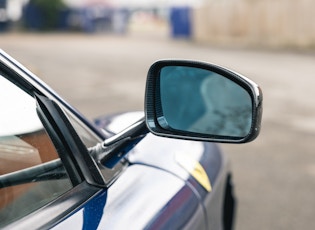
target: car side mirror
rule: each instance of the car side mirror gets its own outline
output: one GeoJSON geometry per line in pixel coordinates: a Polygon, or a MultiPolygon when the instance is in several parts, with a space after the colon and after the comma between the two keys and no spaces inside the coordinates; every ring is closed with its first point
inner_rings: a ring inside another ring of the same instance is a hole
{"type": "Polygon", "coordinates": [[[216,65],[205,63],[192,61],[172,60],[161,60],[153,64],[148,72],[145,99],[145,116],[148,129],[155,134],[161,136],[192,140],[197,140],[217,142],[243,143],[253,140],[258,136],[260,129],[262,113],[262,93],[259,87],[252,81],[232,71],[216,65]]]}

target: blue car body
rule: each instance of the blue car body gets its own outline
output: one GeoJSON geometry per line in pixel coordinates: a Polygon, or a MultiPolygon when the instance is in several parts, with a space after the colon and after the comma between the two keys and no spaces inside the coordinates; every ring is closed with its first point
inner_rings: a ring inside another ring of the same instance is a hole
{"type": "MultiPolygon", "coordinates": [[[[78,229],[177,229],[227,229],[232,226],[234,207],[234,197],[232,193],[231,174],[227,159],[216,144],[210,143],[179,140],[157,137],[149,133],[126,157],[129,166],[111,187],[107,190],[101,191],[74,214],[56,226],[56,229],[67,229],[72,226],[78,229]],[[190,157],[199,162],[204,166],[212,186],[212,192],[208,192],[184,169],[176,162],[174,153],[190,153],[190,157]]],[[[107,116],[96,119],[96,125],[102,129],[109,137],[120,130],[121,119],[133,121],[138,114],[141,118],[141,112],[131,112],[112,116],[107,116]]]]}

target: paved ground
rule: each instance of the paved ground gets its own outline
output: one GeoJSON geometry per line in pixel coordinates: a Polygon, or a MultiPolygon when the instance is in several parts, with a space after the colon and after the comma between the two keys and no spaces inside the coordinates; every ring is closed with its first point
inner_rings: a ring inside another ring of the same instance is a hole
{"type": "Polygon", "coordinates": [[[315,140],[315,104],[312,100],[315,96],[315,55],[285,51],[262,51],[216,48],[184,41],[175,41],[151,36],[141,37],[137,36],[127,37],[52,34],[36,35],[13,35],[0,35],[0,47],[32,70],[71,103],[90,118],[111,112],[131,110],[143,110],[143,97],[147,70],[153,61],[164,58],[175,58],[196,59],[220,64],[235,70],[250,78],[260,84],[264,93],[264,110],[263,129],[259,138],[250,144],[238,145],[221,145],[228,153],[231,160],[239,203],[237,223],[237,229],[243,230],[262,229],[315,229],[315,153],[313,149],[315,140]]]}

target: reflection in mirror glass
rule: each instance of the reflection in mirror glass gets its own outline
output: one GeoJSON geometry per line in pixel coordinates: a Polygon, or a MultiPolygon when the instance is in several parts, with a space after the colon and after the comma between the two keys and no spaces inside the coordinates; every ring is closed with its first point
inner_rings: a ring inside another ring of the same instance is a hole
{"type": "Polygon", "coordinates": [[[163,114],[158,121],[160,126],[164,128],[210,135],[237,137],[245,137],[250,131],[252,119],[252,101],[248,92],[240,86],[229,79],[214,72],[207,70],[198,68],[182,66],[167,66],[161,69],[160,78],[161,105],[163,114]]]}

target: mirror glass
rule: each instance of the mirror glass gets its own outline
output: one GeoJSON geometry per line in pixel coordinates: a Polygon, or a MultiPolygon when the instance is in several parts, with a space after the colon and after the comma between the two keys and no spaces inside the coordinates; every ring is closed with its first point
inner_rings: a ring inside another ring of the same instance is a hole
{"type": "Polygon", "coordinates": [[[161,105],[162,115],[158,117],[158,122],[161,127],[165,129],[201,134],[239,138],[247,136],[249,134],[252,122],[252,100],[248,92],[242,87],[231,80],[223,76],[211,71],[199,68],[183,66],[166,66],[161,69],[160,76],[160,85],[161,105]]]}

